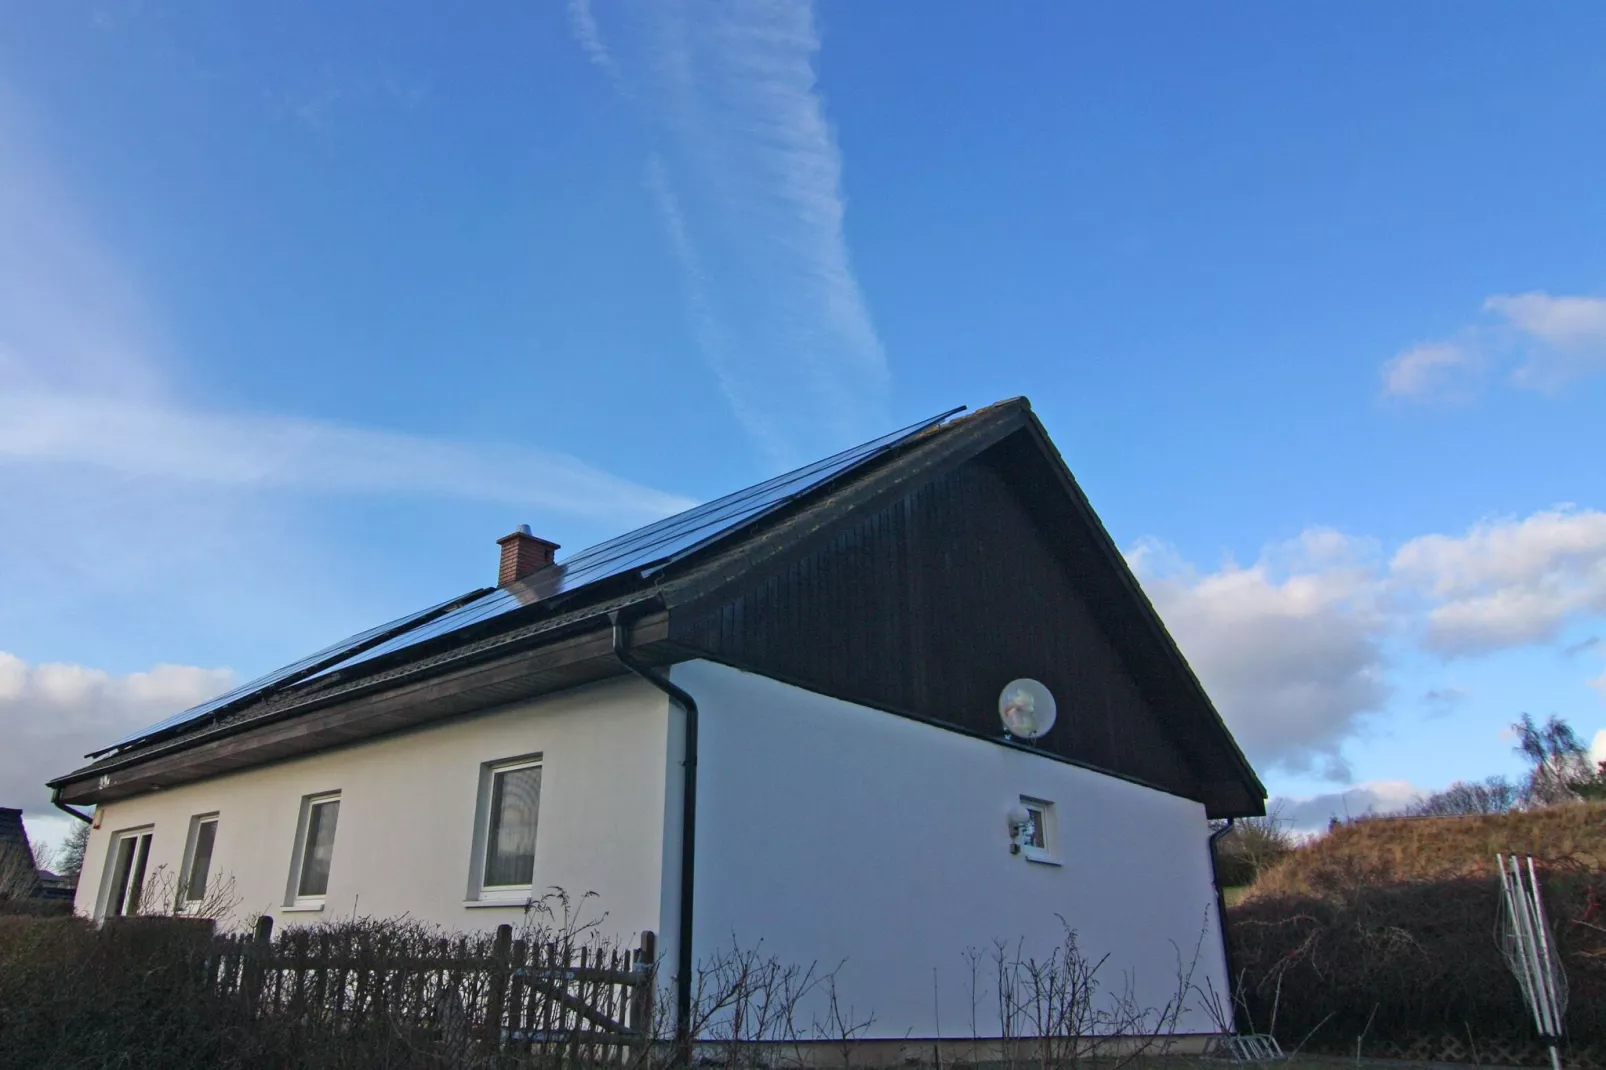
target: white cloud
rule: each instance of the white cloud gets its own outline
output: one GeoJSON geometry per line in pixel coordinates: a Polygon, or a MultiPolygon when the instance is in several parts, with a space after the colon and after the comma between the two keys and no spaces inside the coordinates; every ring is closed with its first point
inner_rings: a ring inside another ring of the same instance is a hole
{"type": "Polygon", "coordinates": [[[815,58],[821,44],[810,4],[801,0],[696,7],[673,0],[640,8],[621,36],[640,53],[632,62],[623,49],[604,49],[588,2],[573,0],[569,10],[573,33],[590,58],[604,67],[628,99],[645,101],[652,121],[667,137],[650,163],[648,183],[671,246],[686,276],[694,331],[739,422],[776,462],[797,461],[859,439],[882,424],[889,377],[886,359],[852,266],[844,226],[842,156],[818,91],[815,58]]]}
{"type": "Polygon", "coordinates": [[[1381,368],[1385,396],[1422,401],[1468,399],[1479,384],[1477,373],[1485,364],[1515,362],[1510,379],[1517,385],[1551,393],[1576,380],[1606,371],[1606,299],[1589,296],[1554,296],[1540,291],[1514,295],[1492,295],[1483,302],[1483,310],[1500,318],[1500,324],[1470,324],[1454,338],[1421,343],[1389,359],[1381,368]]]}
{"type": "Polygon", "coordinates": [[[1395,553],[1390,568],[1397,585],[1425,594],[1431,603],[1426,616],[1426,641],[1430,647],[1448,654],[1465,654],[1554,639],[1566,624],[1586,614],[1606,612],[1606,513],[1560,506],[1522,519],[1504,518],[1482,521],[1460,536],[1433,534],[1410,540],[1395,553]]]}
{"type": "Polygon", "coordinates": [[[33,664],[0,650],[0,729],[7,743],[0,751],[0,801],[37,813],[53,813],[45,781],[84,764],[83,755],[137,729],[142,728],[226,690],[235,679],[231,670],[162,664],[145,671],[118,676],[80,665],[56,663],[33,664]]]}
{"type": "MultiPolygon", "coordinates": [[[[1373,542],[1327,529],[1311,529],[1289,542],[1268,547],[1250,567],[1230,562],[1212,572],[1202,572],[1156,542],[1140,542],[1128,556],[1151,599],[1248,756],[1259,766],[1344,780],[1349,774],[1342,747],[1367,729],[1367,715],[1381,710],[1391,694],[1386,650],[1391,643],[1417,644],[1445,659],[1558,640],[1568,625],[1606,613],[1606,513],[1559,506],[1525,517],[1481,521],[1460,535],[1430,534],[1406,541],[1384,564],[1373,542]]],[[[1420,695],[1423,713],[1442,717],[1467,697],[1467,691],[1447,682],[1420,695]]],[[[1606,698],[1605,674],[1591,684],[1606,698]]]]}
{"type": "Polygon", "coordinates": [[[606,74],[616,87],[622,89],[622,76],[604,42],[593,12],[591,0],[569,0],[568,13],[571,32],[591,62],[606,74]]]}
{"type": "Polygon", "coordinates": [[[1555,389],[1574,379],[1606,370],[1606,299],[1581,296],[1552,296],[1540,291],[1516,295],[1494,295],[1485,300],[1484,309],[1497,313],[1537,344],[1527,347],[1524,363],[1515,370],[1514,377],[1519,384],[1540,389],[1555,389]]]}
{"type": "Polygon", "coordinates": [[[1384,395],[1395,397],[1421,399],[1430,397],[1443,399],[1462,396],[1466,385],[1466,375],[1474,361],[1474,352],[1461,342],[1440,341],[1419,344],[1397,355],[1383,366],[1384,395]]]}
{"type": "Polygon", "coordinates": [[[1325,831],[1332,819],[1344,820],[1370,814],[1397,813],[1426,793],[1407,782],[1398,780],[1380,780],[1362,783],[1342,791],[1303,797],[1275,797],[1268,803],[1268,812],[1287,822],[1292,831],[1305,833],[1325,831]]]}
{"type": "Polygon", "coordinates": [[[1380,708],[1388,695],[1381,641],[1387,623],[1377,604],[1380,581],[1370,544],[1327,529],[1313,529],[1292,542],[1271,548],[1251,567],[1230,564],[1205,575],[1172,559],[1154,543],[1140,545],[1130,558],[1153,602],[1242,746],[1254,762],[1296,772],[1316,771],[1334,780],[1349,776],[1340,745],[1359,730],[1363,716],[1380,708]]]}
{"type": "Polygon", "coordinates": [[[132,476],[243,488],[455,497],[521,504],[590,517],[635,520],[654,519],[690,506],[690,500],[646,488],[604,473],[568,456],[526,448],[452,441],[284,416],[199,413],[145,401],[80,394],[12,391],[0,397],[0,460],[87,464],[132,476]]]}

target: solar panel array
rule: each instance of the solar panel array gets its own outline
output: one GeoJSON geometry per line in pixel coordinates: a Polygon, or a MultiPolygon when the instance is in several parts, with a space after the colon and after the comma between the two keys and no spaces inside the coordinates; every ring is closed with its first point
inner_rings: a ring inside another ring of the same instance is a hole
{"type": "Polygon", "coordinates": [[[356,654],[314,675],[337,672],[518,609],[626,572],[665,565],[735,531],[961,410],[950,411],[745,489],[695,507],[578,552],[564,561],[540,570],[509,589],[501,589],[430,622],[356,654]]]}
{"type": "Polygon", "coordinates": [[[209,700],[123,738],[87,756],[92,757],[138,742],[142,742],[223,709],[275,686],[306,678],[333,661],[338,661],[354,650],[451,609],[467,595],[405,616],[357,634],[209,700]]]}
{"type": "Polygon", "coordinates": [[[508,588],[499,588],[425,625],[405,632],[320,670],[309,678],[321,677],[429,640],[459,631],[472,625],[504,614],[534,601],[528,597],[522,601],[508,588]]]}
{"type": "Polygon", "coordinates": [[[646,572],[663,567],[729,535],[962,410],[946,412],[745,489],[682,512],[594,546],[535,573],[515,585],[447,603],[360,634],[115,743],[97,754],[149,738],[197,719],[271,687],[327,676],[497,617],[517,609],[630,571],[646,572]]]}

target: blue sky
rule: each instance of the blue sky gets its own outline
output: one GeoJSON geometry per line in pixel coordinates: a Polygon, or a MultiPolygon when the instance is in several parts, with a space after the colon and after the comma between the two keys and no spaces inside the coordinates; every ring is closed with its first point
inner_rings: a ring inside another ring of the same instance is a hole
{"type": "Polygon", "coordinates": [[[954,405],[1027,394],[1265,777],[1304,819],[1402,801],[1412,791],[1516,768],[1501,729],[1521,711],[1567,716],[1587,738],[1606,725],[1606,508],[1599,459],[1606,436],[1606,201],[1597,194],[1606,154],[1606,11],[1569,7],[1325,5],[1144,6],[616,3],[325,4],[242,11],[197,3],[71,2],[14,7],[0,48],[0,339],[0,713],[26,741],[0,769],[5,795],[38,812],[38,778],[64,771],[91,745],[351,632],[490,580],[497,536],[523,521],[572,551],[652,517],[954,405]]]}

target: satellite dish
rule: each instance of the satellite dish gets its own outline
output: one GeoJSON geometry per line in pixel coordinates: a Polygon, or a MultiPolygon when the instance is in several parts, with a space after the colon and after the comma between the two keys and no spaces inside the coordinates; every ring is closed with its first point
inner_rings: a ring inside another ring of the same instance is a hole
{"type": "Polygon", "coordinates": [[[1003,688],[999,697],[999,713],[1007,735],[1018,739],[1035,740],[1047,733],[1056,722],[1056,703],[1050,691],[1040,682],[1027,678],[1013,680],[1003,688]]]}

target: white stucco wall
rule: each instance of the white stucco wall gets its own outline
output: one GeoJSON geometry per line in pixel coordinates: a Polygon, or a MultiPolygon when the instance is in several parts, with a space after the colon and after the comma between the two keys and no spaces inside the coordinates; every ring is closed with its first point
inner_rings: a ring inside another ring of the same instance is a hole
{"type": "MultiPolygon", "coordinates": [[[[1088,959],[1110,955],[1097,976],[1105,994],[1130,986],[1139,1005],[1161,1007],[1176,989],[1179,952],[1185,964],[1199,954],[1194,983],[1227,992],[1208,854],[1206,816],[1200,804],[1067,764],[830,698],[705,661],[675,665],[672,679],[696,697],[701,712],[694,947],[700,961],[731,943],[828,970],[844,959],[837,990],[861,1013],[873,1010],[875,1038],[935,1037],[968,1037],[972,1035],[968,948],[988,954],[997,940],[1041,959],[1063,939],[1060,915],[1076,930],[1088,959]],[[1062,866],[1038,864],[1010,854],[1006,815],[1023,794],[1055,803],[1062,866]]],[[[977,1034],[997,1035],[996,989],[984,961],[977,994],[977,1034]]],[[[1178,1025],[1181,1032],[1214,1032],[1213,1019],[1197,1001],[1178,1025]]],[[[1074,702],[1063,696],[1061,716],[1074,716],[1074,702]]]]}
{"type": "Polygon", "coordinates": [[[637,679],[611,681],[427,728],[108,804],[88,844],[76,907],[82,913],[94,913],[113,834],[146,824],[155,826],[149,867],[180,868],[191,816],[216,810],[220,817],[211,873],[235,881],[236,921],[258,911],[270,913],[283,925],[349,916],[409,917],[463,931],[520,923],[519,906],[466,907],[481,764],[534,753],[542,754],[543,770],[534,866],[534,890],[560,885],[575,897],[588,890],[599,893],[587,916],[608,912],[606,929],[621,936],[659,928],[670,721],[666,697],[637,679]],[[315,914],[286,912],[285,903],[301,801],[308,794],[338,790],[342,795],[325,910],[315,914]]]}

